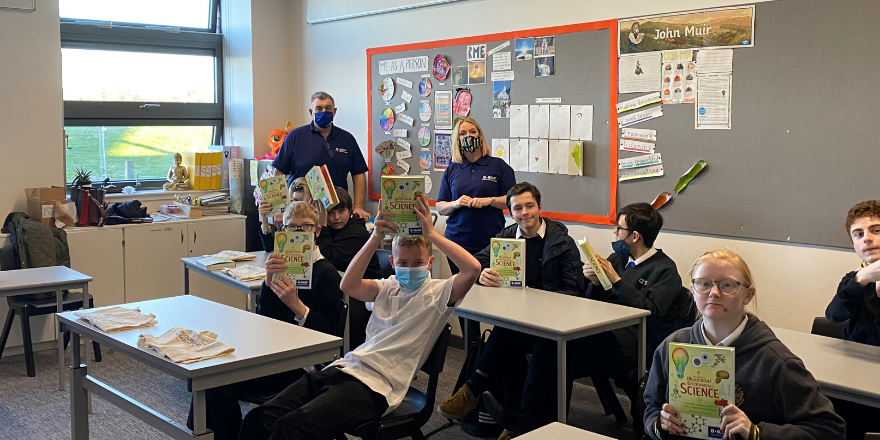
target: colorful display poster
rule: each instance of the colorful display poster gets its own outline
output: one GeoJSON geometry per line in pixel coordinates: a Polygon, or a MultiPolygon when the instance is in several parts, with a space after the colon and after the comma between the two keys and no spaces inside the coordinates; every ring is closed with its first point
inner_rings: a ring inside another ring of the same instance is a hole
{"type": "Polygon", "coordinates": [[[681,49],[724,47],[754,47],[754,5],[728,8],[709,9],[677,14],[668,14],[619,20],[619,55],[634,53],[681,49]]]}

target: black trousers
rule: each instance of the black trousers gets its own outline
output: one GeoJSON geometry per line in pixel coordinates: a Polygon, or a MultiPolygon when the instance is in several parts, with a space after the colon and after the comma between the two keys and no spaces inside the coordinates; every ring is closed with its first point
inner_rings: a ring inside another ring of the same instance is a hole
{"type": "Polygon", "coordinates": [[[880,432],[880,409],[867,406],[852,402],[829,397],[834,407],[835,412],[844,419],[846,426],[846,440],[864,440],[865,436],[867,432],[880,432]]]}
{"type": "MultiPolygon", "coordinates": [[[[306,373],[302,368],[290,371],[276,374],[206,390],[206,427],[213,430],[215,440],[237,440],[242,422],[241,408],[239,404],[239,396],[272,396],[280,392],[301,378],[306,373]]],[[[186,425],[193,430],[193,409],[191,403],[186,425]]]]}
{"type": "Polygon", "coordinates": [[[264,404],[252,410],[245,416],[239,436],[240,440],[262,439],[281,440],[331,440],[346,431],[351,431],[365,423],[379,419],[388,407],[385,397],[375,392],[358,380],[336,368],[329,368],[319,372],[307,374],[264,404]]]}
{"type": "Polygon", "coordinates": [[[495,376],[502,373],[506,365],[521,361],[527,353],[533,355],[538,342],[541,338],[512,330],[496,326],[492,331],[477,362],[476,368],[490,376],[495,376]]]}
{"type": "MultiPolygon", "coordinates": [[[[460,327],[464,336],[465,323],[467,320],[469,327],[468,332],[469,342],[471,346],[475,346],[481,337],[480,324],[478,321],[463,319],[465,318],[459,318],[460,327]]],[[[452,275],[459,274],[460,270],[453,262],[452,260],[447,257],[447,259],[452,275]]],[[[469,352],[470,350],[466,348],[465,351],[469,352]]]]}

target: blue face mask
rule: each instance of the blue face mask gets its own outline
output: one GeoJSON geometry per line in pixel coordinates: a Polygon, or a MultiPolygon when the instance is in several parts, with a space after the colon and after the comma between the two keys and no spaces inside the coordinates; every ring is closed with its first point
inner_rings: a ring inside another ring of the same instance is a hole
{"type": "Polygon", "coordinates": [[[324,129],[329,127],[333,120],[333,112],[329,111],[325,111],[323,112],[318,112],[314,113],[315,123],[316,126],[321,129],[324,129]]]}
{"type": "Polygon", "coordinates": [[[428,266],[410,267],[403,267],[395,266],[395,272],[396,280],[404,287],[409,290],[415,290],[421,287],[428,277],[428,266]]]}
{"type": "Polygon", "coordinates": [[[626,263],[631,255],[630,249],[626,243],[622,240],[618,240],[613,242],[612,243],[612,248],[615,253],[619,255],[624,263],[626,263]]]}

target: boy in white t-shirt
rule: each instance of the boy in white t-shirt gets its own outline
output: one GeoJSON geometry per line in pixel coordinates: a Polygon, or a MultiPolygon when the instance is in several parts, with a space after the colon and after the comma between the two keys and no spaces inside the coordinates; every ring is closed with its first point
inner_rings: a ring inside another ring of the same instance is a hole
{"type": "Polygon", "coordinates": [[[395,237],[390,261],[395,268],[395,275],[386,280],[362,280],[371,257],[387,233],[396,232],[396,227],[386,219],[393,215],[384,211],[378,214],[372,236],[352,261],[341,282],[341,289],[351,297],[375,304],[369,320],[365,342],[320,372],[308,374],[264,404],[247,413],[238,439],[332,439],[365,423],[376,420],[396,408],[402,401],[413,377],[424,362],[446,323],[479,276],[481,267],[477,260],[466,251],[434,230],[427,197],[421,194],[415,212],[421,221],[423,236],[395,237]],[[460,268],[460,274],[445,280],[430,280],[432,243],[460,268]]]}

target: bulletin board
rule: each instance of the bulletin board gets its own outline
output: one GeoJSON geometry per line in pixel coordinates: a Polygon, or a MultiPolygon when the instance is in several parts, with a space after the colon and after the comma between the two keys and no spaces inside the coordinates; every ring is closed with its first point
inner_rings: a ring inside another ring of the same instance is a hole
{"type": "MultiPolygon", "coordinates": [[[[656,152],[661,153],[666,176],[619,183],[620,203],[650,202],[663,191],[672,191],[678,179],[699,159],[707,160],[708,167],[668,204],[661,209],[665,229],[742,238],[851,248],[844,226],[845,215],[856,202],[880,198],[876,177],[880,174],[880,142],[876,133],[880,117],[880,59],[861,25],[867,17],[880,17],[880,2],[873,0],[781,0],[756,3],[754,47],[734,49],[731,95],[732,125],[730,130],[695,130],[695,104],[663,105],[663,116],[632,127],[657,130],[656,152]]],[[[643,94],[637,93],[617,96],[620,103],[643,94]]],[[[621,157],[633,155],[621,152],[621,157]]]]}
{"type": "MultiPolygon", "coordinates": [[[[597,22],[367,49],[367,74],[370,152],[368,159],[370,169],[369,196],[371,200],[380,200],[379,181],[385,161],[374,149],[379,143],[401,139],[410,144],[412,157],[403,160],[410,165],[409,175],[421,175],[420,160],[422,146],[417,135],[423,126],[431,131],[431,139],[427,148],[433,161],[435,150],[436,114],[423,123],[418,112],[423,101],[427,101],[433,111],[437,91],[451,91],[454,99],[456,88],[468,87],[472,96],[470,115],[479,122],[491,150],[493,139],[510,139],[510,118],[493,118],[493,56],[487,53],[506,42],[510,45],[498,51],[512,53],[511,67],[514,74],[510,89],[510,103],[514,105],[537,105],[539,99],[558,98],[561,105],[591,105],[593,110],[592,139],[581,141],[582,170],[579,175],[516,171],[516,182],[528,181],[542,190],[542,203],[545,216],[559,220],[604,224],[614,224],[617,198],[616,174],[617,160],[617,132],[614,128],[617,70],[617,21],[611,20],[597,22]],[[485,84],[453,85],[452,74],[444,80],[436,80],[430,68],[436,55],[443,54],[452,67],[466,65],[468,45],[486,44],[485,84]],[[554,36],[553,75],[537,77],[535,60],[515,60],[515,39],[554,36]],[[380,75],[381,61],[428,56],[429,70],[380,75]],[[395,113],[395,122],[392,129],[407,129],[407,136],[396,136],[382,128],[380,118],[386,108],[394,108],[405,102],[401,96],[404,91],[412,96],[404,111],[395,113]],[[389,77],[395,88],[390,99],[383,99],[379,84],[389,77]],[[419,94],[419,84],[424,75],[431,80],[432,92],[426,98],[419,94]],[[412,127],[402,122],[399,113],[414,118],[412,127]]],[[[432,187],[428,194],[433,203],[438,194],[443,172],[431,166],[427,175],[431,179],[432,187]]],[[[397,158],[392,158],[390,164],[398,176],[404,171],[397,165],[397,158]]],[[[395,153],[405,150],[399,145],[394,148],[395,153]]]]}

